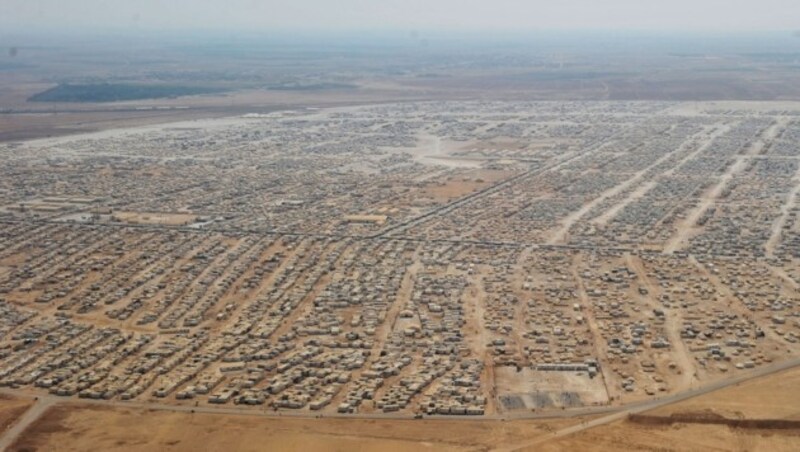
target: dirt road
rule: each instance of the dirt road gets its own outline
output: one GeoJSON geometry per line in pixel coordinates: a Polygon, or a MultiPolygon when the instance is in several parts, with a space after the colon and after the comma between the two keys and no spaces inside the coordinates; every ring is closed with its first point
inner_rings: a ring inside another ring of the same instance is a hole
{"type": "Polygon", "coordinates": [[[40,398],[7,430],[0,436],[0,451],[5,451],[28,427],[46,412],[49,407],[55,404],[58,400],[49,397],[40,398]]]}

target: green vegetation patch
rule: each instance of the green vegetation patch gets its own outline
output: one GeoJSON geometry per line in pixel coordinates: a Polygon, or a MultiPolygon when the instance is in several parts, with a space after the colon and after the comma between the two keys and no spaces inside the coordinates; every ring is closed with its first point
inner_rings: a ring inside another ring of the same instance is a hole
{"type": "Polygon", "coordinates": [[[223,89],[210,87],[192,86],[161,85],[114,83],[82,84],[71,84],[65,83],[34,95],[27,100],[33,102],[108,102],[175,97],[223,92],[223,89]]]}
{"type": "Polygon", "coordinates": [[[269,90],[290,91],[301,91],[324,90],[351,89],[357,88],[357,86],[352,84],[327,82],[315,83],[306,83],[308,84],[291,82],[292,83],[286,83],[274,85],[268,87],[269,90]]]}

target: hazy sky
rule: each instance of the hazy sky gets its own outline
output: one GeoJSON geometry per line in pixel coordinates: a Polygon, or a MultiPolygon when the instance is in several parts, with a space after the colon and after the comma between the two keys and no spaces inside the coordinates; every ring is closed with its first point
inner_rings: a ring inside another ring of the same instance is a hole
{"type": "Polygon", "coordinates": [[[188,28],[243,29],[393,29],[410,30],[496,29],[514,30],[579,29],[685,30],[800,30],[800,0],[0,0],[0,26],[19,29],[60,28],[149,28],[182,29],[188,28]]]}

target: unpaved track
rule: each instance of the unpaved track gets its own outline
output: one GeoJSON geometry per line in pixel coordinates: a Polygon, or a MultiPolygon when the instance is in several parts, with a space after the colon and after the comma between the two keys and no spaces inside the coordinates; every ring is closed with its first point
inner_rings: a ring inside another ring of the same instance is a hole
{"type": "Polygon", "coordinates": [[[664,252],[668,254],[672,254],[685,244],[695,231],[697,222],[708,209],[713,205],[723,192],[730,181],[744,169],[746,160],[743,156],[739,156],[733,164],[729,166],[723,175],[719,177],[718,182],[713,186],[702,196],[701,201],[687,216],[686,218],[677,225],[677,231],[665,245],[664,252]]]}
{"type": "MultiPolygon", "coordinates": [[[[628,196],[599,216],[592,220],[592,224],[605,225],[629,204],[642,197],[658,184],[654,181],[650,181],[644,184],[632,192],[628,196]]],[[[731,128],[728,124],[711,130],[704,140],[703,144],[699,146],[680,160],[671,168],[662,174],[663,177],[669,177],[673,175],[677,169],[687,162],[706,150],[713,142],[718,137],[724,134],[731,128]]]]}
{"type": "MultiPolygon", "coordinates": [[[[604,223],[614,216],[626,205],[644,194],[655,186],[655,182],[649,181],[639,185],[654,169],[674,155],[684,151],[697,135],[685,139],[681,147],[666,153],[650,165],[635,173],[631,177],[619,184],[607,190],[564,219],[561,226],[553,235],[547,243],[552,245],[562,243],[567,239],[570,228],[576,223],[582,219],[597,206],[604,201],[620,194],[631,187],[636,187],[635,190],[601,216],[604,223]]],[[[707,148],[715,138],[725,132],[728,128],[720,128],[712,132],[706,139],[705,143],[686,157],[680,160],[679,165],[688,159],[707,148]]],[[[699,133],[706,133],[705,130],[699,133]]]]}
{"type": "Polygon", "coordinates": [[[569,231],[572,227],[598,205],[607,199],[615,196],[623,192],[630,187],[634,186],[640,182],[650,170],[665,161],[673,154],[674,151],[665,154],[657,160],[651,165],[635,173],[629,178],[621,183],[605,191],[591,201],[585,204],[578,210],[569,215],[562,221],[561,226],[551,237],[547,242],[549,245],[562,243],[567,239],[569,231]]]}
{"type": "Polygon", "coordinates": [[[783,229],[788,219],[789,214],[797,203],[797,199],[800,194],[800,167],[793,178],[794,186],[787,196],[786,202],[781,207],[781,214],[776,221],[772,225],[770,238],[765,245],[766,250],[766,254],[769,258],[774,256],[774,252],[781,238],[783,229]]]}
{"type": "Polygon", "coordinates": [[[43,415],[48,408],[56,403],[56,400],[49,398],[40,398],[7,430],[0,435],[0,451],[6,451],[14,442],[29,426],[43,415]]]}
{"type": "MultiPolygon", "coordinates": [[[[665,317],[665,323],[663,326],[671,346],[672,356],[678,363],[679,368],[684,371],[673,388],[680,391],[690,388],[692,384],[696,382],[695,377],[697,369],[686,345],[680,336],[680,329],[683,319],[681,315],[677,313],[669,312],[665,317]]],[[[642,281],[648,291],[647,301],[651,308],[657,307],[656,295],[661,293],[660,288],[650,280],[640,258],[629,254],[627,257],[627,263],[637,275],[640,281],[642,281]]]]}
{"type": "Polygon", "coordinates": [[[604,354],[601,349],[601,344],[603,340],[592,303],[588,296],[583,279],[579,276],[580,257],[576,255],[572,260],[571,273],[577,284],[578,297],[582,307],[582,312],[586,317],[586,322],[592,335],[594,351],[595,355],[600,362],[600,375],[602,377],[607,399],[610,400],[619,396],[619,392],[613,384],[611,369],[601,359],[604,354]]]}
{"type": "Polygon", "coordinates": [[[762,132],[757,140],[741,155],[736,156],[735,162],[727,168],[723,175],[719,177],[718,182],[713,186],[702,196],[700,204],[694,208],[684,220],[677,225],[677,231],[665,245],[664,252],[670,254],[676,251],[685,244],[695,231],[697,221],[716,201],[732,179],[744,169],[750,158],[760,155],[765,150],[767,145],[784,130],[788,120],[782,120],[776,122],[762,132]]]}
{"type": "Polygon", "coordinates": [[[591,223],[597,225],[605,225],[614,218],[629,204],[642,197],[658,184],[654,181],[650,181],[640,186],[619,202],[614,205],[598,216],[591,220],[591,223]]]}

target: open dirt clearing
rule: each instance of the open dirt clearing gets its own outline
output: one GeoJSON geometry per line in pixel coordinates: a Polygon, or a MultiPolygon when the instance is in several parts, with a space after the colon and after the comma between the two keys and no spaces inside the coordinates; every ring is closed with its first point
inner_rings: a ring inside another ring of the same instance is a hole
{"type": "Polygon", "coordinates": [[[576,420],[540,421],[490,421],[315,419],[264,418],[252,416],[243,416],[183,413],[134,409],[59,406],[52,408],[26,431],[10,449],[14,451],[77,450],[104,450],[147,451],[168,449],[177,451],[216,450],[260,451],[265,450],[338,451],[362,451],[377,450],[389,452],[488,450],[497,445],[512,443],[537,436],[576,422],[576,420]]]}
{"type": "Polygon", "coordinates": [[[4,432],[14,424],[33,403],[33,400],[29,399],[15,398],[3,395],[0,395],[0,433],[4,432]]]}
{"type": "MultiPolygon", "coordinates": [[[[635,450],[684,451],[688,450],[759,451],[792,451],[800,449],[800,430],[767,430],[734,428],[723,425],[708,425],[677,423],[670,426],[658,426],[642,425],[626,420],[622,420],[549,441],[543,441],[520,450],[554,451],[561,450],[587,450],[604,451],[635,450]]],[[[719,416],[730,419],[780,419],[795,420],[800,418],[800,369],[792,369],[747,382],[647,412],[651,416],[669,416],[673,414],[696,415],[700,417],[719,416]]]]}

